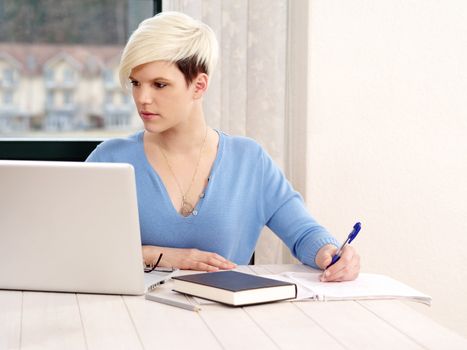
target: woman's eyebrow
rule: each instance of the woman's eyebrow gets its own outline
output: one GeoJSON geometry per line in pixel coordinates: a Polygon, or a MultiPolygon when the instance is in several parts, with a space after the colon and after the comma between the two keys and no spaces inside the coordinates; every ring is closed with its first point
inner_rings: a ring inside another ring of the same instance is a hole
{"type": "MultiPolygon", "coordinates": [[[[163,81],[170,82],[170,79],[163,77],[157,77],[149,79],[151,81],[163,81]]],[[[137,79],[131,76],[128,77],[130,78],[128,79],[137,81],[137,79]]]]}

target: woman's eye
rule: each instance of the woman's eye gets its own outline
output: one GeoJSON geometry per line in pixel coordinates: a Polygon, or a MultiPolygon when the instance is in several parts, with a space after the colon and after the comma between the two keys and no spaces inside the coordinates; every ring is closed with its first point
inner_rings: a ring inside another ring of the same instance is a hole
{"type": "Polygon", "coordinates": [[[156,83],[158,82],[154,83],[155,87],[161,89],[165,87],[166,86],[168,85],[164,83],[156,83]]]}
{"type": "Polygon", "coordinates": [[[130,84],[133,86],[138,86],[138,82],[134,80],[130,80],[130,84]]]}

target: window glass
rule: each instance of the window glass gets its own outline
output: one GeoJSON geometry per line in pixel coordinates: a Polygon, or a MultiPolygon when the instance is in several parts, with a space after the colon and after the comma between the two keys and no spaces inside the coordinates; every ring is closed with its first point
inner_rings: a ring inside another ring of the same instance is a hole
{"type": "Polygon", "coordinates": [[[66,138],[97,137],[102,138],[128,134],[142,127],[131,97],[120,88],[117,70],[121,52],[130,34],[143,19],[153,15],[160,7],[160,1],[148,0],[9,0],[0,0],[0,138],[19,137],[41,137],[66,138]]]}
{"type": "Polygon", "coordinates": [[[3,74],[3,79],[4,85],[7,87],[11,87],[9,86],[13,85],[14,79],[14,69],[15,68],[6,66],[4,69],[3,74]]]}
{"type": "Polygon", "coordinates": [[[3,101],[5,105],[5,106],[10,107],[13,103],[13,92],[10,90],[6,90],[4,91],[3,92],[3,101]]]}

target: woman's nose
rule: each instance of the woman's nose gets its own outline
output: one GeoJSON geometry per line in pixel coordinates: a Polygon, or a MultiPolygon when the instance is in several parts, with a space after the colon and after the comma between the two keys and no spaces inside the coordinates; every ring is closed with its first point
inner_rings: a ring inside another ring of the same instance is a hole
{"type": "Polygon", "coordinates": [[[136,94],[135,98],[138,103],[143,104],[150,104],[152,101],[152,96],[149,89],[142,87],[140,87],[140,88],[136,94]]]}

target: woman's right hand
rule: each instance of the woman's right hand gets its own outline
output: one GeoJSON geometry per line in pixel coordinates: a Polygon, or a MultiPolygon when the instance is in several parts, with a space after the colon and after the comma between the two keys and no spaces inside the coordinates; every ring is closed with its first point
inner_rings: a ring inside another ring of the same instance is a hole
{"type": "Polygon", "coordinates": [[[163,254],[161,261],[159,262],[159,266],[190,270],[209,271],[227,270],[235,268],[236,264],[215,253],[203,251],[192,248],[187,249],[183,248],[173,248],[153,246],[142,246],[144,263],[148,265],[156,261],[160,254],[163,254]]]}

